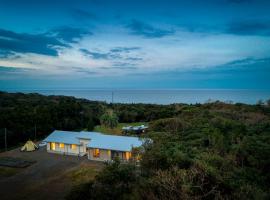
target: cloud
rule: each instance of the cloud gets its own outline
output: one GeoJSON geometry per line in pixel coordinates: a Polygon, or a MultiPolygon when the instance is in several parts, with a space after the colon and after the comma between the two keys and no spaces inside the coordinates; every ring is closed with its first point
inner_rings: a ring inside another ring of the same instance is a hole
{"type": "Polygon", "coordinates": [[[86,49],[80,49],[81,52],[85,55],[90,56],[94,59],[109,59],[110,55],[109,53],[102,53],[90,51],[86,49]]]}
{"type": "Polygon", "coordinates": [[[47,33],[49,36],[53,36],[57,38],[58,39],[65,41],[69,43],[73,43],[77,42],[77,40],[82,38],[84,36],[88,35],[92,35],[93,33],[85,29],[81,28],[77,28],[65,26],[61,26],[63,27],[58,27],[51,30],[47,33]]]}
{"type": "Polygon", "coordinates": [[[257,62],[266,61],[266,59],[256,59],[248,57],[248,58],[236,60],[226,63],[225,66],[235,66],[248,65],[253,64],[257,62]]]}
{"type": "Polygon", "coordinates": [[[77,20],[97,20],[98,18],[95,14],[91,13],[91,12],[80,9],[73,9],[72,12],[72,16],[77,20]]]}
{"type": "Polygon", "coordinates": [[[269,75],[270,69],[270,58],[257,58],[246,57],[248,58],[234,60],[211,68],[208,68],[194,69],[186,71],[186,73],[194,73],[194,72],[198,73],[202,76],[209,75],[214,75],[212,74],[219,75],[220,77],[224,76],[225,77],[227,75],[242,76],[242,74],[252,76],[256,76],[257,73],[264,74],[267,76],[268,73],[269,75]]]}
{"type": "Polygon", "coordinates": [[[15,54],[16,53],[9,51],[5,50],[1,50],[0,48],[0,58],[7,58],[11,56],[14,56],[15,54]]]}
{"type": "Polygon", "coordinates": [[[41,54],[51,56],[58,56],[58,51],[59,47],[62,48],[68,48],[70,47],[69,43],[75,43],[79,39],[86,35],[91,35],[92,33],[84,29],[64,26],[62,27],[58,27],[46,32],[47,33],[38,34],[18,33],[8,30],[0,29],[0,58],[6,58],[9,56],[14,55],[14,53],[30,53],[41,54]]]}
{"type": "Polygon", "coordinates": [[[111,49],[107,52],[102,53],[100,52],[92,51],[85,49],[80,49],[80,50],[84,55],[89,56],[94,59],[98,59],[113,60],[118,59],[134,61],[138,61],[143,60],[142,58],[138,57],[137,57],[126,55],[124,54],[132,53],[130,52],[135,51],[141,49],[140,47],[116,47],[111,49]]]}
{"type": "Polygon", "coordinates": [[[229,68],[230,67],[234,69],[243,69],[243,68],[248,70],[249,67],[249,69],[251,68],[257,70],[255,69],[259,66],[266,66],[269,70],[270,68],[270,58],[261,58],[257,59],[249,57],[248,58],[237,60],[232,61],[227,63],[221,66],[229,68]]]}
{"type": "Polygon", "coordinates": [[[70,46],[61,42],[55,38],[48,36],[44,34],[37,34],[17,33],[2,29],[0,29],[0,47],[1,51],[11,52],[28,53],[44,54],[45,55],[56,56],[58,55],[57,51],[57,47],[66,47],[70,46]]]}
{"type": "Polygon", "coordinates": [[[132,63],[124,62],[116,62],[113,64],[113,68],[122,69],[137,69],[136,64],[132,63]]]}
{"type": "Polygon", "coordinates": [[[10,67],[0,66],[0,70],[1,74],[3,72],[18,72],[27,71],[30,69],[24,68],[20,68],[10,67]]]}
{"type": "Polygon", "coordinates": [[[0,80],[13,79],[17,77],[24,77],[32,73],[36,72],[36,70],[34,69],[24,68],[10,67],[4,66],[0,66],[0,80]]]}
{"type": "Polygon", "coordinates": [[[143,60],[143,58],[137,57],[127,57],[126,60],[135,61],[139,61],[143,60]]]}
{"type": "Polygon", "coordinates": [[[109,51],[116,53],[123,52],[128,53],[135,50],[139,50],[142,48],[138,47],[117,47],[113,48],[109,51]]]}
{"type": "Polygon", "coordinates": [[[178,24],[178,25],[181,29],[186,30],[192,33],[196,33],[217,34],[222,34],[227,33],[236,35],[240,35],[244,36],[248,35],[269,36],[270,34],[270,20],[244,20],[242,21],[235,21],[230,23],[224,24],[215,25],[203,24],[196,24],[192,23],[186,24],[178,24]]]}
{"type": "Polygon", "coordinates": [[[220,25],[212,25],[208,23],[193,23],[189,22],[187,23],[180,23],[176,25],[181,29],[181,30],[189,32],[192,34],[193,33],[199,33],[210,34],[223,33],[224,31],[224,26],[220,25]]]}
{"type": "Polygon", "coordinates": [[[253,0],[227,0],[228,3],[238,4],[247,3],[251,2],[253,0]]]}
{"type": "Polygon", "coordinates": [[[269,36],[270,34],[270,21],[264,21],[250,20],[248,21],[234,22],[230,24],[227,30],[228,33],[239,35],[252,35],[269,36]]]}
{"type": "Polygon", "coordinates": [[[97,73],[97,72],[87,69],[80,67],[73,67],[71,68],[75,71],[73,72],[81,73],[89,75],[96,75],[97,73]]]}
{"type": "Polygon", "coordinates": [[[143,36],[147,38],[159,38],[170,35],[174,34],[174,31],[172,30],[168,30],[154,27],[150,25],[137,20],[133,20],[125,27],[129,29],[130,29],[132,34],[137,35],[143,36]]]}

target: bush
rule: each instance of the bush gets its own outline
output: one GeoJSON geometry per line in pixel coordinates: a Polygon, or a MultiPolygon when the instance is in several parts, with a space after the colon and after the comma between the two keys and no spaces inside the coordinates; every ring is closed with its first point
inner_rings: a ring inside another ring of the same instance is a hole
{"type": "Polygon", "coordinates": [[[106,167],[98,174],[93,182],[92,181],[86,184],[83,184],[74,188],[67,197],[66,199],[70,200],[85,199],[113,200],[117,200],[126,199],[131,194],[137,180],[136,167],[132,164],[120,164],[120,160],[116,160],[112,163],[108,163],[106,167]]]}

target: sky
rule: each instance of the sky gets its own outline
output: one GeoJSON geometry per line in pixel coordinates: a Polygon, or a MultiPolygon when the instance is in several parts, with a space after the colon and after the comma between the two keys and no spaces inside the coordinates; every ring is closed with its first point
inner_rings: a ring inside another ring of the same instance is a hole
{"type": "Polygon", "coordinates": [[[270,89],[270,0],[196,0],[179,1],[167,0],[64,0],[0,0],[0,90],[17,89],[70,89],[101,88],[172,89],[270,89]]]}

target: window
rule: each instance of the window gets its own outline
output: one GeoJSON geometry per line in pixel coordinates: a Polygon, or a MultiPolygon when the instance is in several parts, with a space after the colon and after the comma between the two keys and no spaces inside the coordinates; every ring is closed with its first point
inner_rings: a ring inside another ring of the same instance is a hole
{"type": "Polygon", "coordinates": [[[125,158],[127,159],[125,160],[129,160],[131,157],[131,152],[126,152],[125,158]]]}
{"type": "Polygon", "coordinates": [[[76,144],[71,144],[71,148],[72,150],[76,150],[77,146],[76,144]]]}
{"type": "Polygon", "coordinates": [[[111,150],[108,150],[107,154],[108,152],[108,158],[111,158],[111,150]]]}
{"type": "Polygon", "coordinates": [[[51,150],[55,150],[55,143],[53,142],[50,143],[50,148],[51,150]]]}
{"type": "Polygon", "coordinates": [[[59,146],[60,148],[64,148],[64,143],[60,143],[59,146]]]}
{"type": "Polygon", "coordinates": [[[98,149],[94,149],[93,154],[94,157],[100,157],[100,150],[98,149]]]}

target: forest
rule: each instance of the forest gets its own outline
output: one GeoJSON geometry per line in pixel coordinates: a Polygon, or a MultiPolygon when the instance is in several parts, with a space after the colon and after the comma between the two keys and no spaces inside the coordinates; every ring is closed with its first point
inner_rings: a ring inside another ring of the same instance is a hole
{"type": "Polygon", "coordinates": [[[22,143],[29,139],[43,139],[54,130],[65,130],[69,131],[74,130],[86,130],[91,131],[95,126],[100,124],[100,117],[109,109],[113,109],[116,114],[117,114],[119,122],[146,122],[158,119],[174,116],[177,114],[174,105],[166,106],[162,105],[138,104],[108,104],[104,102],[91,101],[83,99],[77,99],[73,97],[59,96],[45,96],[35,93],[29,94],[0,92],[0,150],[3,150],[4,146],[4,132],[6,127],[7,133],[7,137],[8,147],[12,147],[22,143]]]}
{"type": "Polygon", "coordinates": [[[117,159],[112,163],[107,163],[103,170],[93,180],[75,187],[66,198],[73,199],[142,199],[150,200],[161,199],[175,200],[180,199],[270,199],[270,193],[270,102],[260,102],[255,105],[250,105],[235,103],[212,102],[201,104],[178,104],[164,105],[142,104],[110,104],[71,97],[59,96],[45,96],[36,94],[8,93],[0,92],[0,148],[4,151],[4,129],[7,129],[7,140],[9,148],[15,147],[29,139],[37,140],[42,139],[54,130],[92,130],[94,126],[99,125],[101,116],[109,109],[114,111],[118,118],[118,122],[148,122],[149,130],[139,137],[151,139],[140,148],[134,150],[134,154],[138,153],[141,157],[139,166],[133,159],[128,163],[120,163],[117,159]]]}

